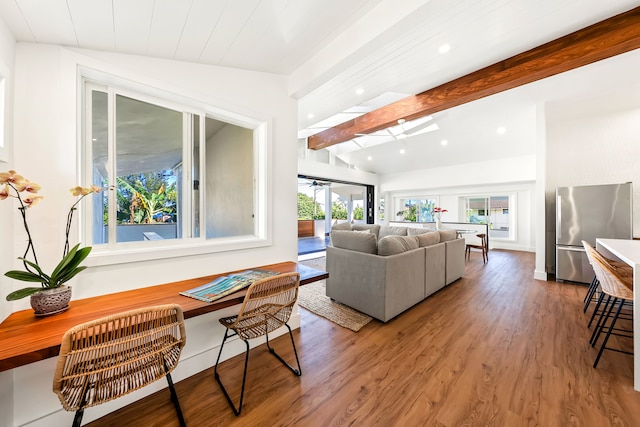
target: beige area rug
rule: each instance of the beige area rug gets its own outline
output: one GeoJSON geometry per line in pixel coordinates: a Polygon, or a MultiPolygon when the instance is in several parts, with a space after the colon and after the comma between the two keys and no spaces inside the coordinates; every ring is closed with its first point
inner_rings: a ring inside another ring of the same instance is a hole
{"type": "MultiPolygon", "coordinates": [[[[372,320],[371,317],[342,304],[333,301],[326,295],[325,280],[324,280],[301,286],[299,290],[298,301],[299,305],[304,308],[341,326],[356,332],[372,320]]],[[[325,257],[301,261],[300,263],[316,269],[325,270],[325,257]]]]}

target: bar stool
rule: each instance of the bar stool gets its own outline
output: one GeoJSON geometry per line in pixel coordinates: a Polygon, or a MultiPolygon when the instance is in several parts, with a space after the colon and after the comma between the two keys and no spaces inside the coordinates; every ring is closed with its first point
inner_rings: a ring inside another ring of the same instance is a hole
{"type": "MultiPolygon", "coordinates": [[[[591,345],[595,346],[599,336],[606,326],[606,322],[617,303],[617,309],[608,328],[606,335],[592,367],[596,368],[602,354],[605,349],[616,351],[628,354],[632,353],[606,346],[611,334],[612,334],[623,306],[627,300],[633,301],[633,283],[623,277],[608,263],[604,257],[598,256],[593,256],[593,266],[598,280],[602,289],[602,292],[608,296],[608,302],[612,297],[613,300],[610,306],[603,308],[599,321],[595,329],[591,345]]],[[[629,335],[617,334],[622,336],[629,337],[629,335]]]]}
{"type": "MultiPolygon", "coordinates": [[[[625,263],[609,259],[605,257],[600,253],[589,243],[583,240],[582,243],[584,247],[590,263],[593,268],[594,258],[598,258],[611,266],[625,281],[631,288],[633,285],[633,268],[625,263]]],[[[597,277],[594,273],[594,277],[588,289],[584,299],[584,303],[583,312],[586,312],[592,301],[600,285],[597,277]]],[[[601,313],[600,307],[604,299],[605,294],[600,292],[593,312],[587,327],[590,328],[594,319],[598,313],[601,313]]],[[[607,298],[607,301],[603,310],[607,308],[610,298],[607,298]]],[[[594,340],[595,332],[591,339],[594,340]]],[[[632,301],[628,301],[627,304],[632,303],[632,301]]]]}

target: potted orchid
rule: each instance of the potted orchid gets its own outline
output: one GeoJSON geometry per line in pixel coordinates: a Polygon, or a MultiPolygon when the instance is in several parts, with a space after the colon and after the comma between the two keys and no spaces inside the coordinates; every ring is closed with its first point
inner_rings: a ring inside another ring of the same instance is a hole
{"type": "Polygon", "coordinates": [[[443,214],[449,211],[440,207],[434,207],[431,212],[431,214],[434,219],[436,223],[436,229],[440,230],[442,226],[442,222],[441,219],[443,214]]]}
{"type": "Polygon", "coordinates": [[[44,310],[54,308],[54,312],[62,311],[66,308],[71,295],[71,289],[64,284],[86,268],[80,265],[90,253],[91,247],[82,247],[78,244],[71,248],[69,244],[69,237],[73,214],[81,200],[88,195],[102,192],[104,188],[93,185],[89,187],[76,187],[70,190],[73,196],[80,196],[72,205],[67,215],[66,236],[62,259],[50,274],[45,273],[39,263],[27,219],[27,210],[38,204],[44,197],[37,194],[41,187],[37,184],[28,180],[13,170],[6,172],[0,172],[0,185],[5,184],[0,189],[0,200],[15,198],[18,202],[24,228],[27,235],[27,245],[23,256],[19,258],[24,266],[24,270],[13,270],[5,272],[5,276],[13,279],[27,282],[40,283],[39,287],[28,287],[17,290],[7,295],[6,299],[11,302],[31,295],[31,302],[37,316],[47,314],[44,310]],[[55,295],[56,304],[53,308],[51,303],[45,302],[46,307],[33,305],[47,295],[55,295]]]}

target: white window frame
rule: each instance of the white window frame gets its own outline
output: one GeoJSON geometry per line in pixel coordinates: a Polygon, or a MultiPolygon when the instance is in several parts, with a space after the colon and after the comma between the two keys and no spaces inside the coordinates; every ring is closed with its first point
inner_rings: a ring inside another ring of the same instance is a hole
{"type": "MultiPolygon", "coordinates": [[[[474,198],[509,197],[509,237],[500,237],[490,236],[491,241],[517,242],[517,214],[518,210],[517,205],[517,192],[487,192],[489,193],[471,194],[460,196],[460,221],[464,222],[466,218],[467,199],[474,198]]],[[[492,229],[488,227],[489,232],[490,234],[492,229]]]]}
{"type": "MultiPolygon", "coordinates": [[[[206,172],[204,146],[205,116],[253,130],[254,176],[254,235],[248,235],[208,239],[201,228],[200,237],[194,237],[138,242],[115,242],[115,227],[111,227],[108,244],[92,245],[92,204],[87,202],[81,205],[80,226],[80,239],[84,246],[91,244],[93,248],[86,265],[95,266],[117,264],[175,257],[263,247],[272,245],[271,220],[272,216],[271,185],[268,172],[271,168],[271,119],[262,119],[226,110],[168,92],[142,85],[91,69],[79,69],[79,109],[80,161],[80,181],[86,186],[92,184],[91,130],[83,127],[91,109],[86,106],[85,81],[95,82],[99,86],[116,89],[119,94],[179,111],[200,115],[200,170],[202,175],[206,172]]],[[[192,154],[188,144],[183,144],[183,197],[191,199],[192,170],[191,165],[192,154]]],[[[204,215],[205,205],[204,178],[200,175],[200,216],[204,215]]],[[[114,219],[115,192],[111,191],[109,197],[109,217],[114,219]]],[[[188,218],[182,227],[191,226],[192,213],[190,209],[181,216],[188,218]]],[[[184,132],[191,132],[191,124],[183,127],[184,132]]],[[[185,200],[183,206],[193,206],[185,200]]],[[[109,123],[110,130],[115,124],[109,123]]],[[[201,217],[200,224],[205,224],[201,217]]],[[[111,113],[113,106],[109,105],[111,113]]]]}

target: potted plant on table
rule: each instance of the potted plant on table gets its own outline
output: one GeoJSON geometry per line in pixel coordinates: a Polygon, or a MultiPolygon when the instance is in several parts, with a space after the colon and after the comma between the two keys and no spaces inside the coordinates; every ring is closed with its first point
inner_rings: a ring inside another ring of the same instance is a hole
{"type": "Polygon", "coordinates": [[[0,185],[5,184],[0,189],[0,200],[17,198],[24,228],[27,235],[27,245],[23,256],[19,258],[24,266],[24,270],[9,270],[4,275],[13,279],[27,282],[40,283],[39,287],[27,287],[12,292],[6,296],[6,300],[12,301],[31,296],[31,303],[36,315],[47,315],[66,310],[71,296],[71,288],[64,284],[86,268],[80,265],[92,251],[90,246],[81,248],[79,243],[70,249],[69,236],[74,211],[82,199],[88,195],[102,192],[104,188],[93,185],[86,188],[78,186],[70,190],[74,196],[80,196],[72,205],[67,215],[66,236],[62,259],[50,274],[45,273],[39,264],[27,219],[27,211],[42,200],[43,196],[37,194],[41,187],[37,184],[28,180],[11,169],[7,172],[0,172],[0,185]]]}

